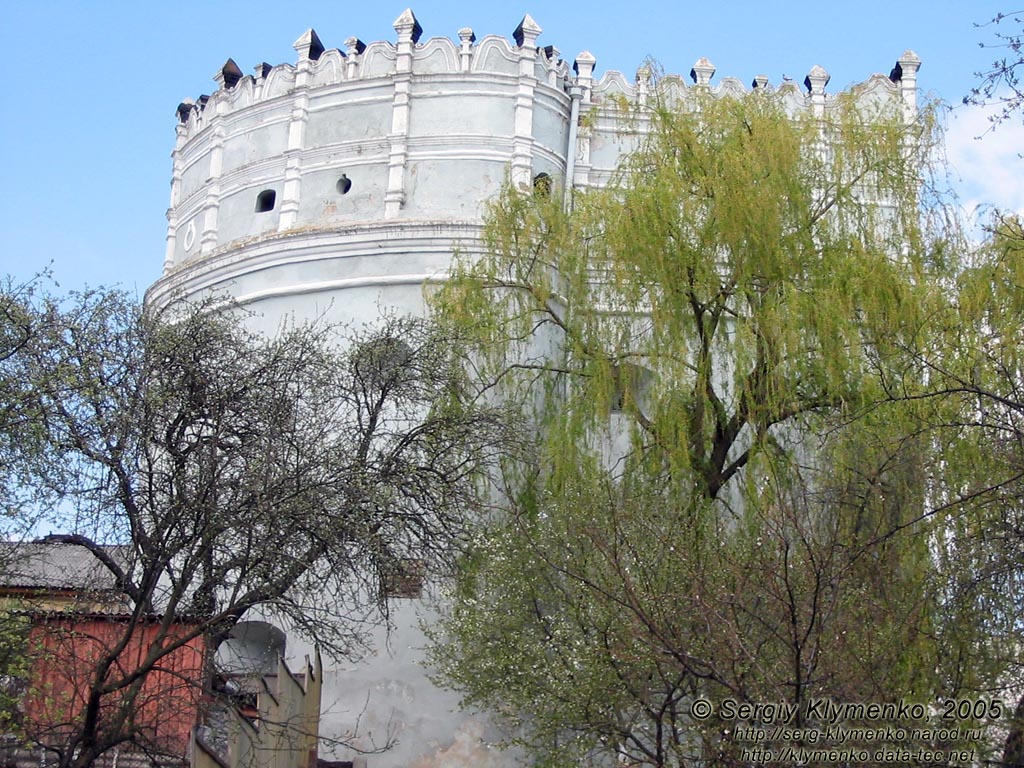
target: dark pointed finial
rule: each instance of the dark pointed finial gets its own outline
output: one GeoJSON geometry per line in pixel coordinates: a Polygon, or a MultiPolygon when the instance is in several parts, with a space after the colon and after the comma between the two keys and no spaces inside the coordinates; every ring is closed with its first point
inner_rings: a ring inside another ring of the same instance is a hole
{"type": "Polygon", "coordinates": [[[184,99],[178,106],[176,112],[180,123],[186,123],[190,114],[197,109],[195,102],[190,99],[184,99]]]}
{"type": "Polygon", "coordinates": [[[229,58],[214,78],[220,84],[222,88],[232,89],[244,75],[233,59],[229,58]]]}

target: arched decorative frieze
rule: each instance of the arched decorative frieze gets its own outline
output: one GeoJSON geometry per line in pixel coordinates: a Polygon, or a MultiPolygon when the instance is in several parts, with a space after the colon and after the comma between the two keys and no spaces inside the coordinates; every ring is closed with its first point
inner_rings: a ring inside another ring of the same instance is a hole
{"type": "Polygon", "coordinates": [[[414,72],[418,74],[434,74],[455,73],[459,71],[459,50],[448,37],[434,37],[417,47],[414,52],[414,72]]]}
{"type": "Polygon", "coordinates": [[[318,59],[312,64],[310,83],[311,87],[330,85],[345,80],[345,54],[337,49],[331,49],[323,52],[318,59]]]}
{"type": "Polygon", "coordinates": [[[561,52],[553,46],[542,47],[535,63],[535,75],[540,83],[544,83],[551,87],[563,90],[565,89],[569,71],[568,66],[561,56],[561,52]]]}
{"type": "Polygon", "coordinates": [[[860,105],[865,108],[891,106],[900,96],[900,86],[889,78],[881,74],[875,74],[866,81],[855,86],[852,91],[860,105]]]}
{"type": "Polygon", "coordinates": [[[899,87],[884,76],[879,74],[856,86],[853,90],[859,108],[869,113],[874,111],[883,112],[901,108],[899,87]]]}
{"type": "Polygon", "coordinates": [[[249,106],[255,102],[255,79],[251,76],[245,76],[240,79],[233,88],[226,92],[228,95],[226,101],[230,111],[242,109],[249,106]]]}
{"type": "Polygon", "coordinates": [[[212,93],[202,107],[203,116],[209,121],[215,116],[222,114],[230,104],[231,93],[229,90],[221,89],[212,93]]]}
{"type": "Polygon", "coordinates": [[[378,41],[367,45],[361,59],[360,78],[369,78],[389,75],[394,72],[397,55],[397,50],[395,46],[386,42],[378,41]]]}
{"type": "Polygon", "coordinates": [[[488,35],[477,46],[473,62],[473,71],[480,72],[484,71],[507,74],[515,76],[519,74],[519,56],[506,39],[495,35],[488,35]]]}
{"type": "Polygon", "coordinates": [[[549,85],[561,91],[568,91],[571,86],[572,76],[568,63],[563,60],[559,62],[557,68],[553,69],[549,76],[549,85]]]}
{"type": "Polygon", "coordinates": [[[658,83],[657,89],[662,98],[671,101],[681,101],[687,98],[687,94],[689,87],[685,82],[681,76],[674,74],[663,76],[658,83]]]}
{"type": "Polygon", "coordinates": [[[183,124],[187,135],[194,135],[200,131],[203,123],[203,113],[197,108],[196,108],[191,110],[191,111],[183,124]]]}
{"type": "Polygon", "coordinates": [[[875,73],[865,81],[852,87],[851,91],[855,96],[859,96],[863,93],[875,91],[890,97],[897,96],[900,90],[898,84],[894,82],[888,77],[880,73],[875,73]]]}
{"type": "Polygon", "coordinates": [[[293,88],[295,83],[295,68],[289,64],[282,64],[273,68],[267,76],[263,89],[263,98],[266,99],[285,94],[293,88]]]}
{"type": "Polygon", "coordinates": [[[787,80],[780,85],[777,92],[782,102],[785,109],[790,112],[795,112],[807,108],[807,99],[800,87],[795,81],[787,80]]]}
{"type": "Polygon", "coordinates": [[[730,96],[739,98],[746,95],[749,91],[739,79],[734,77],[725,77],[720,81],[719,85],[715,91],[716,95],[721,96],[730,96]]]}
{"type": "Polygon", "coordinates": [[[617,71],[607,71],[594,86],[592,99],[599,103],[610,98],[623,97],[631,100],[636,98],[636,87],[628,81],[622,73],[617,71]]]}

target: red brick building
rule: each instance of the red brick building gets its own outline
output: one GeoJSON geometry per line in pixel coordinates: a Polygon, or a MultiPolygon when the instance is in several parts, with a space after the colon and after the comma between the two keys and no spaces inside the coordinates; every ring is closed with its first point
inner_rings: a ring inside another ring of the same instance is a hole
{"type": "MultiPolygon", "coordinates": [[[[22,693],[11,736],[33,751],[52,748],[50,763],[58,750],[67,750],[87,719],[95,720],[99,736],[119,741],[109,756],[144,757],[147,762],[182,762],[187,759],[192,729],[199,723],[204,702],[203,682],[207,657],[205,639],[189,621],[165,621],[161,615],[139,615],[123,597],[109,571],[86,548],[72,544],[44,541],[3,545],[4,574],[0,588],[0,601],[23,636],[22,661],[7,682],[22,693]]],[[[103,548],[113,559],[125,555],[117,546],[103,548]]]]}
{"type": "Polygon", "coordinates": [[[101,732],[132,734],[124,749],[182,758],[186,757],[192,729],[199,721],[202,704],[205,644],[201,637],[183,640],[193,629],[186,625],[163,627],[159,616],[139,619],[117,614],[78,614],[72,612],[33,614],[27,649],[30,661],[22,714],[24,731],[36,744],[65,744],[86,717],[98,716],[101,732]],[[140,671],[152,669],[140,677],[140,671]]]}

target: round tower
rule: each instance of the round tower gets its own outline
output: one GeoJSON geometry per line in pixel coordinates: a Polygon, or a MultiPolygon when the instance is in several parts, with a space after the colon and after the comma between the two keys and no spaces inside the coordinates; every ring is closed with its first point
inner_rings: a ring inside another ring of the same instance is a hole
{"type": "Polygon", "coordinates": [[[471,253],[477,248],[484,205],[510,174],[514,184],[530,185],[534,178],[552,178],[561,188],[566,174],[574,80],[554,49],[536,46],[541,28],[527,15],[516,29],[513,42],[493,35],[477,42],[471,29],[458,30],[459,43],[443,37],[420,42],[421,27],[409,9],[396,20],[397,43],[346,40],[345,50],[326,50],[312,28],[295,42],[296,64],[258,65],[254,75],[245,76],[231,59],[214,75],[219,87],[213,94],[179,105],[164,276],[149,290],[149,301],[162,304],[171,296],[223,290],[272,320],[284,313],[310,317],[326,312],[339,319],[364,319],[377,315],[380,304],[418,311],[423,281],[446,270],[454,248],[471,253]]]}
{"type": "MultiPolygon", "coordinates": [[[[230,59],[216,72],[217,91],[179,105],[163,276],[147,291],[147,302],[156,304],[223,292],[254,311],[253,324],[272,333],[286,316],[372,323],[384,308],[402,312],[422,312],[424,282],[444,277],[454,253],[479,254],[485,206],[507,180],[524,189],[546,187],[570,204],[573,191],[604,184],[644,130],[643,120],[624,126],[621,105],[659,98],[684,100],[701,88],[726,97],[749,92],[736,78],[711,84],[716,68],[704,57],[695,63],[688,83],[672,75],[657,78],[644,66],[632,81],[614,71],[594,80],[595,57],[584,50],[569,67],[554,47],[537,45],[542,28],[527,14],[509,39],[490,35],[478,41],[470,28],[458,29],[457,40],[434,38],[421,42],[421,26],[410,9],[395,20],[396,43],[346,39],[343,50],[326,49],[312,28],[295,41],[295,64],[260,64],[248,76],[230,59]]],[[[423,639],[411,594],[395,599],[395,634],[378,638],[379,653],[358,664],[324,669],[322,734],[370,751],[396,737],[396,747],[368,758],[340,747],[321,756],[354,766],[393,768],[404,765],[489,768],[516,763],[514,757],[488,748],[485,721],[458,713],[458,695],[433,688],[421,666],[423,639]]],[[[857,87],[859,98],[898,102],[913,114],[919,59],[907,51],[889,77],[877,75],[857,87]]],[[[788,81],[775,89],[791,108],[824,114],[834,99],[825,92],[828,74],[815,66],[802,87],[788,81]]],[[[261,627],[251,637],[284,642],[261,627]]],[[[288,637],[289,653],[308,650],[288,637]]],[[[773,88],[760,75],[752,88],[773,88]]]]}
{"type": "MultiPolygon", "coordinates": [[[[471,256],[478,251],[485,204],[507,179],[527,190],[536,181],[569,197],[574,189],[604,184],[643,126],[624,128],[620,104],[658,97],[686,99],[688,90],[707,89],[722,96],[748,91],[733,77],[711,86],[716,68],[702,56],[691,70],[692,85],[670,74],[655,84],[650,68],[642,66],[632,83],[616,71],[594,80],[595,57],[584,50],[570,69],[554,47],[536,44],[542,28],[527,14],[509,39],[491,35],[478,41],[470,28],[458,30],[458,41],[437,37],[421,42],[421,26],[410,9],[393,22],[398,41],[365,43],[350,36],[344,50],[326,49],[312,28],[295,41],[296,64],[260,64],[246,76],[230,58],[214,75],[217,91],[179,104],[164,275],[148,290],[147,301],[159,305],[172,298],[224,291],[265,318],[269,330],[285,315],[364,321],[377,316],[382,306],[409,311],[421,310],[423,281],[445,273],[455,250],[471,256]]],[[[919,59],[907,51],[888,78],[878,74],[860,86],[862,98],[901,99],[912,111],[919,59]]],[[[828,73],[816,66],[805,81],[806,91],[787,81],[778,90],[793,109],[826,110],[833,97],[824,94],[828,73]]],[[[752,88],[771,88],[764,77],[757,77],[752,88]]]]}

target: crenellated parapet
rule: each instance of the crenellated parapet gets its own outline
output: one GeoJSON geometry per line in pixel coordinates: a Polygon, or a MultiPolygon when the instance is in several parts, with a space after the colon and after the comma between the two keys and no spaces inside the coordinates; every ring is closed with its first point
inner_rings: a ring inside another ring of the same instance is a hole
{"type": "Polygon", "coordinates": [[[186,99],[179,106],[177,112],[183,136],[189,137],[204,129],[211,119],[289,94],[299,85],[298,72],[307,63],[308,77],[301,87],[322,88],[371,81],[404,73],[413,73],[418,76],[477,75],[517,78],[523,74],[523,60],[529,61],[526,73],[547,87],[567,91],[572,78],[569,67],[552,46],[538,48],[535,41],[542,29],[527,15],[514,33],[512,40],[491,34],[478,41],[472,29],[465,28],[458,30],[458,43],[446,37],[436,37],[420,42],[421,27],[409,9],[394,22],[399,37],[396,43],[379,41],[367,44],[354,36],[345,40],[345,49],[324,49],[314,29],[310,29],[294,44],[299,54],[296,64],[285,63],[273,66],[260,62],[252,75],[244,75],[231,58],[212,77],[219,87],[212,95],[203,95],[198,100],[186,99]]]}
{"type": "MultiPolygon", "coordinates": [[[[643,67],[632,80],[617,71],[607,71],[596,81],[593,76],[596,60],[588,51],[581,52],[571,69],[554,46],[537,47],[536,40],[542,30],[528,14],[510,39],[491,34],[478,41],[472,28],[457,30],[458,42],[443,36],[421,41],[422,27],[408,8],[395,22],[398,42],[379,41],[367,44],[353,36],[344,41],[344,48],[325,49],[314,29],[310,29],[293,44],[299,54],[296,64],[257,64],[252,75],[245,75],[231,58],[212,77],[219,87],[213,94],[184,100],[176,110],[186,138],[202,130],[214,118],[289,94],[299,85],[298,73],[305,63],[308,74],[301,87],[322,88],[383,78],[406,72],[419,76],[484,74],[514,78],[523,73],[524,45],[529,66],[538,83],[568,93],[573,85],[581,86],[588,95],[587,103],[604,104],[612,97],[644,101],[643,67]]],[[[659,90],[667,97],[685,100],[688,88],[706,88],[716,95],[741,95],[757,89],[779,90],[795,110],[811,106],[824,94],[830,76],[819,66],[814,66],[801,85],[788,79],[774,89],[764,75],[755,77],[749,88],[732,76],[711,85],[717,68],[704,56],[695,61],[688,78],[672,74],[658,79],[659,90]]],[[[916,77],[921,61],[912,51],[906,51],[887,76],[877,74],[855,87],[858,92],[875,94],[882,99],[901,98],[911,107],[916,103],[916,77]]]]}
{"type": "MultiPolygon", "coordinates": [[[[556,47],[541,42],[543,28],[527,13],[508,38],[459,29],[454,37],[424,38],[422,25],[410,9],[394,20],[395,40],[366,43],[354,36],[329,49],[311,28],[294,41],[295,62],[273,65],[260,61],[248,75],[230,58],[213,75],[216,91],[179,104],[164,276],[151,291],[152,297],[252,282],[254,296],[285,287],[284,264],[292,271],[341,271],[361,286],[393,279],[399,263],[418,267],[400,270],[410,284],[447,269],[453,249],[474,250],[487,204],[507,178],[524,189],[541,181],[570,201],[574,191],[603,186],[643,131],[643,121],[624,121],[622,104],[685,103],[702,93],[728,98],[759,90],[774,92],[792,112],[809,111],[823,117],[842,95],[828,92],[829,73],[815,65],[801,84],[788,80],[776,85],[760,75],[748,86],[732,77],[716,79],[716,68],[708,58],[697,58],[688,76],[658,75],[646,64],[631,78],[613,70],[597,75],[597,57],[584,50],[569,64],[556,47]],[[338,244],[327,263],[322,248],[312,256],[314,235],[318,243],[334,238],[338,244]],[[407,258],[393,250],[401,232],[412,233],[407,258]],[[356,244],[380,243],[364,254],[356,244]],[[429,230],[429,243],[415,244],[429,230]],[[276,253],[268,268],[267,249],[276,253]]],[[[902,106],[909,118],[915,111],[919,59],[908,50],[887,76],[875,75],[853,89],[860,100],[902,106]]]]}

